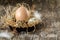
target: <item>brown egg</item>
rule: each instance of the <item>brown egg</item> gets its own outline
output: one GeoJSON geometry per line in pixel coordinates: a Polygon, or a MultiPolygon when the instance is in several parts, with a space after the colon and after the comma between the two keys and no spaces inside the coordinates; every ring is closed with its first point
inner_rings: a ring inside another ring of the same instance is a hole
{"type": "Polygon", "coordinates": [[[28,19],[30,14],[27,8],[23,6],[21,6],[21,7],[17,9],[15,15],[16,21],[20,21],[18,20],[23,21],[24,21],[28,19]]]}

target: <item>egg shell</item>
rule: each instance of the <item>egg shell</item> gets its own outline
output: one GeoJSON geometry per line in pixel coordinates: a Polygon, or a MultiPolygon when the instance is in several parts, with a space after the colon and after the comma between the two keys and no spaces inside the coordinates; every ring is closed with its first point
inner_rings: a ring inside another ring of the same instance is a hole
{"type": "Polygon", "coordinates": [[[16,21],[20,21],[18,20],[23,21],[24,21],[28,19],[29,15],[29,11],[27,10],[28,9],[23,6],[19,7],[16,11],[15,15],[16,21]]]}

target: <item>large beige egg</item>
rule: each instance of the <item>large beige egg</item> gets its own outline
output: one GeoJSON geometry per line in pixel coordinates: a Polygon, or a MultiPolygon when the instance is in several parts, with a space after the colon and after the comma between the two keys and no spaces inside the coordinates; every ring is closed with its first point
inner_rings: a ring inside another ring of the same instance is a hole
{"type": "Polygon", "coordinates": [[[15,15],[16,21],[20,21],[18,20],[23,21],[24,21],[28,19],[30,17],[30,13],[29,13],[28,9],[23,6],[21,6],[21,7],[17,9],[15,15]]]}

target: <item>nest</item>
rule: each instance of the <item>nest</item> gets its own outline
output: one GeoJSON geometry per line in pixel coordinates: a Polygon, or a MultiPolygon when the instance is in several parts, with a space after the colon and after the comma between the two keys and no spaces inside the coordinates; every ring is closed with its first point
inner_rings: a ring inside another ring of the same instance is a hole
{"type": "Polygon", "coordinates": [[[36,24],[36,25],[40,23],[43,21],[41,20],[41,15],[38,13],[38,11],[35,11],[33,13],[28,5],[28,4],[24,4],[24,3],[22,5],[24,5],[25,8],[27,8],[31,12],[31,15],[30,18],[27,20],[26,21],[16,21],[16,18],[15,18],[15,12],[17,8],[19,8],[21,6],[21,4],[17,4],[17,6],[13,8],[12,8],[12,6],[8,6],[7,8],[4,8],[5,12],[7,13],[5,15],[1,17],[0,21],[2,22],[1,28],[7,28],[10,27],[11,30],[15,29],[14,30],[21,31],[21,30],[27,30],[28,29],[28,31],[30,31],[30,29],[34,29],[36,24]],[[29,28],[31,28],[29,29],[29,28]]]}

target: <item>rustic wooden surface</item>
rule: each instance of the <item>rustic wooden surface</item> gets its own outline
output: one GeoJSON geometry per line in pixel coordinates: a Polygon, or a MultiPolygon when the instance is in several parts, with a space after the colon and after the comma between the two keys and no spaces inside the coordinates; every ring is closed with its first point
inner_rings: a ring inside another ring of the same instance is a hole
{"type": "MultiPolygon", "coordinates": [[[[60,0],[40,0],[36,1],[36,0],[34,2],[36,6],[36,10],[38,10],[42,15],[42,19],[44,24],[44,28],[43,25],[38,25],[39,28],[40,26],[40,29],[33,33],[29,34],[22,34],[16,35],[11,39],[0,38],[0,40],[60,40],[60,0]],[[41,28],[41,27],[42,27],[43,28],[41,28]]],[[[0,0],[0,16],[4,14],[4,10],[3,9],[1,6],[4,6],[3,1],[4,0],[0,0]]],[[[7,5],[7,4],[8,3],[4,4],[7,5]]],[[[4,3],[5,3],[5,2],[4,1],[4,3]]],[[[13,2],[13,4],[14,4],[14,3],[13,2]]],[[[13,6],[13,5],[12,4],[12,6],[13,6]]]]}

